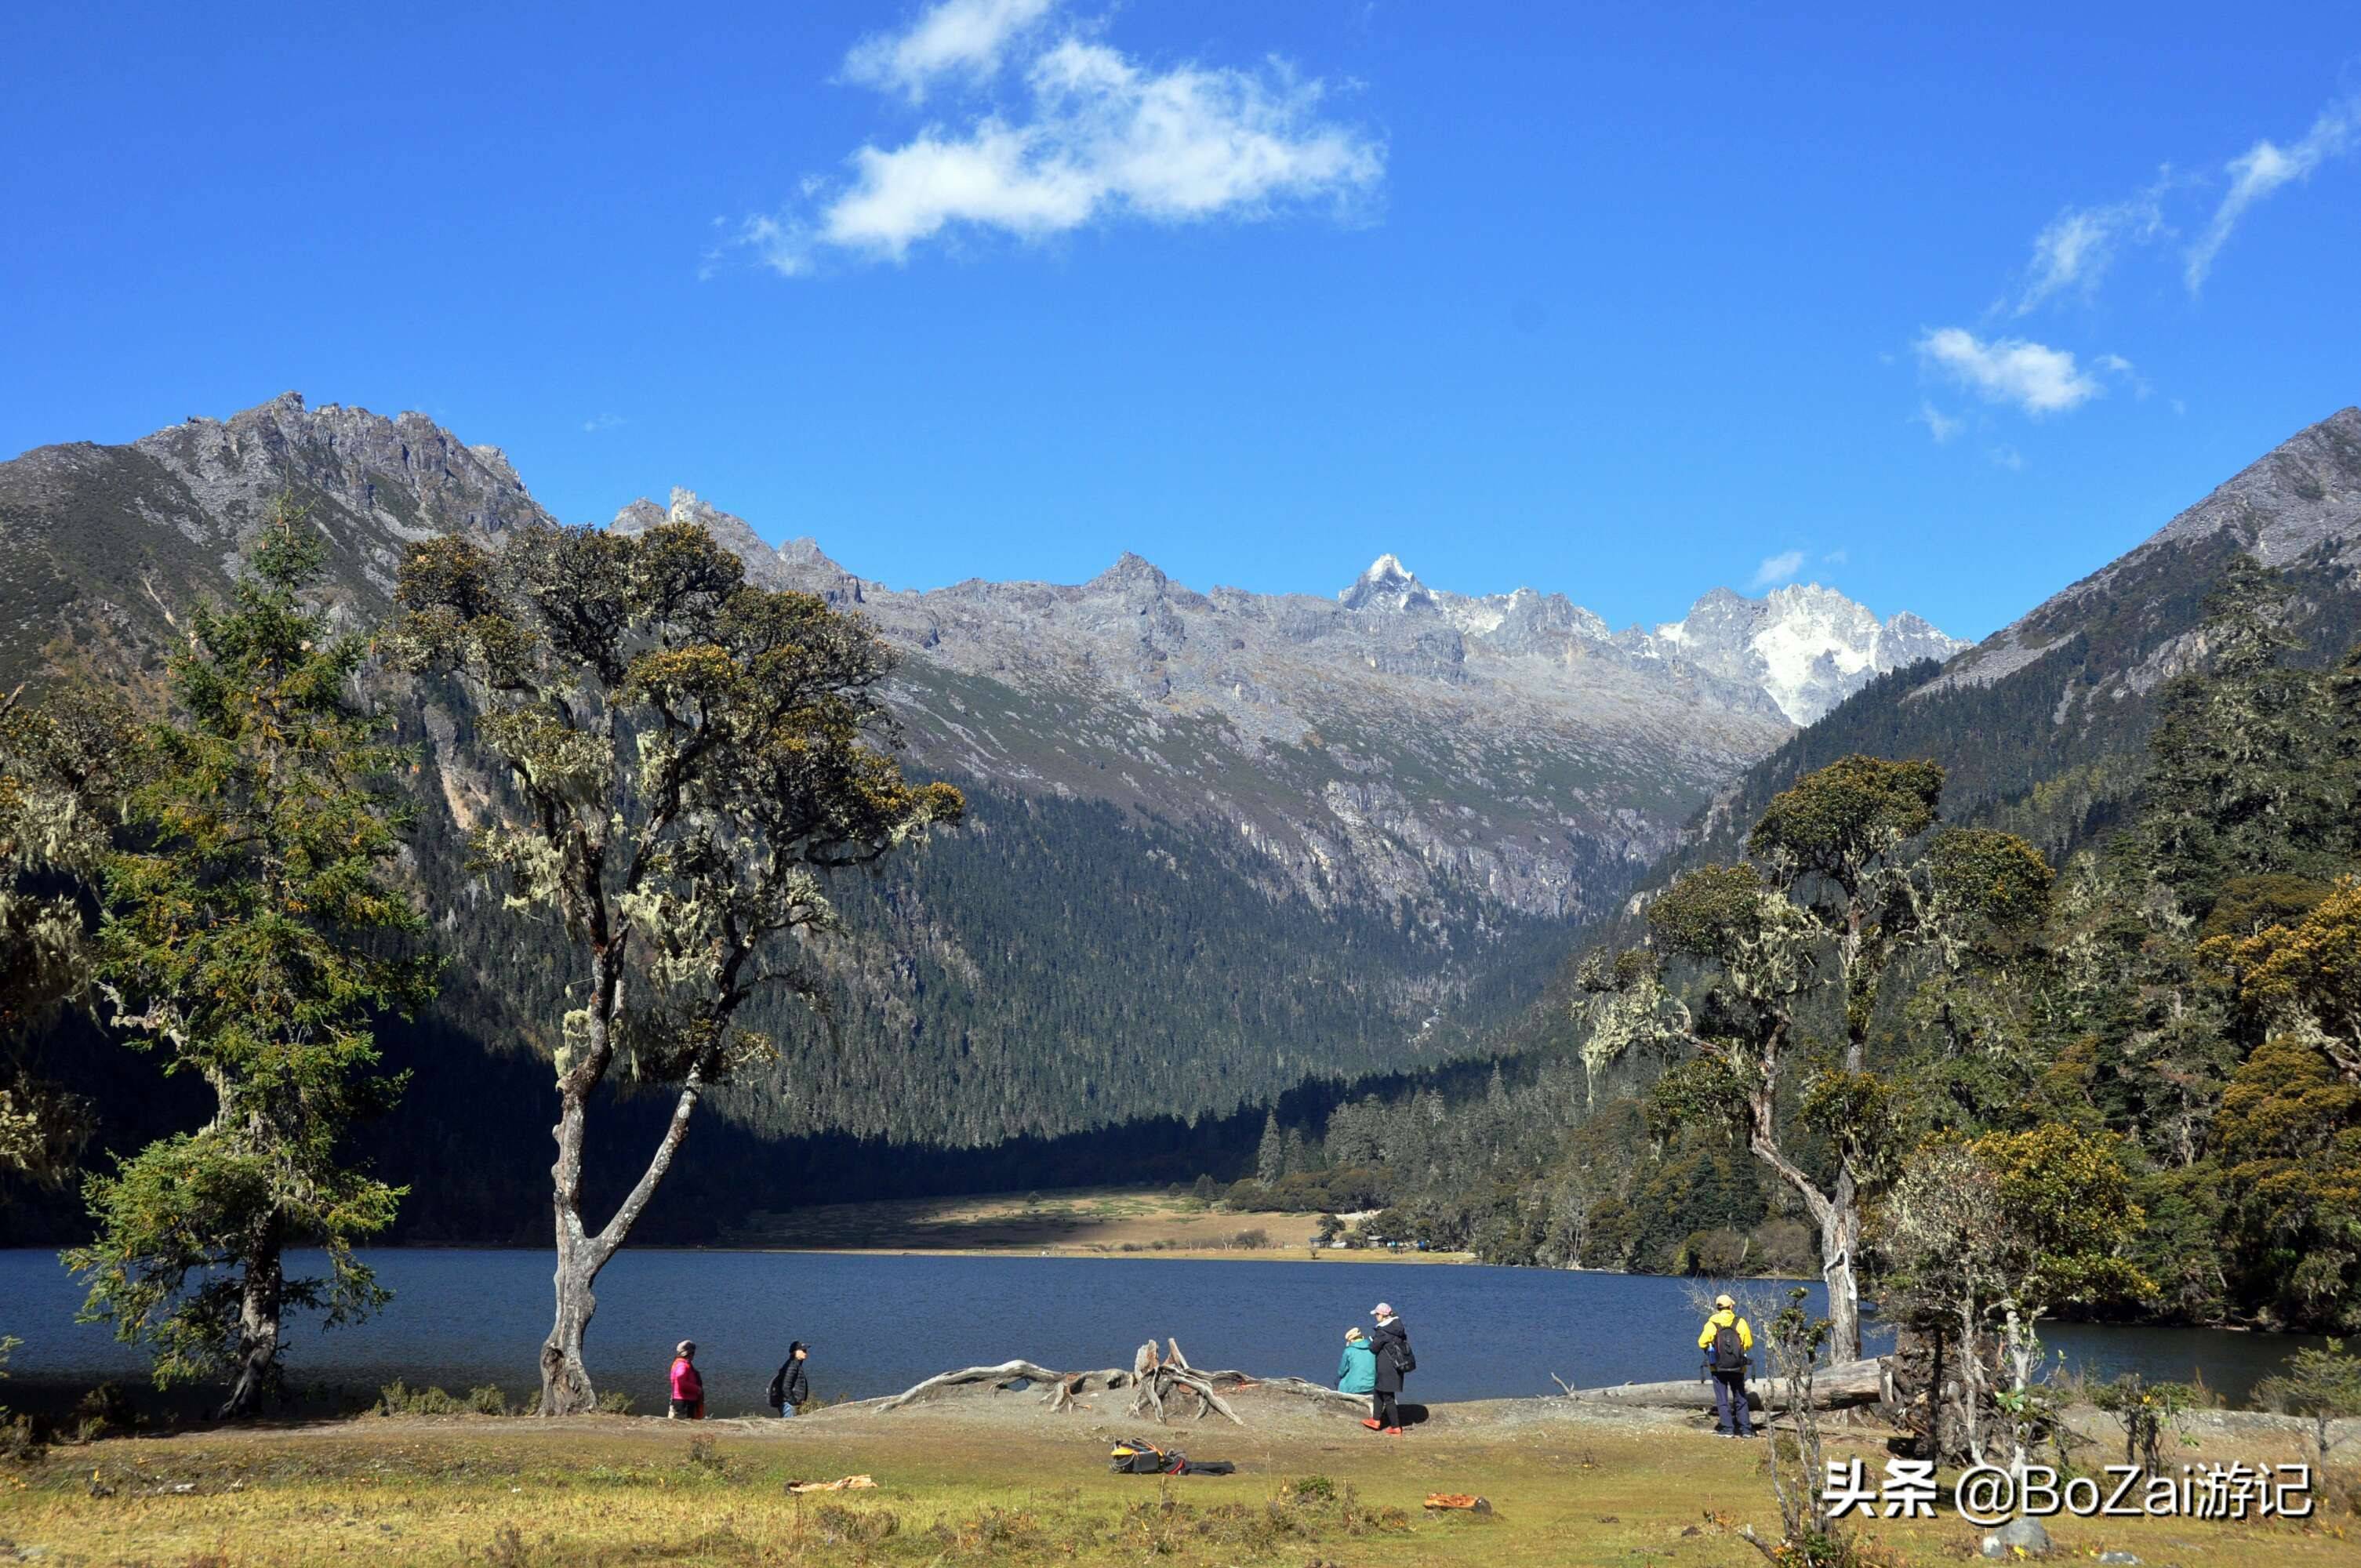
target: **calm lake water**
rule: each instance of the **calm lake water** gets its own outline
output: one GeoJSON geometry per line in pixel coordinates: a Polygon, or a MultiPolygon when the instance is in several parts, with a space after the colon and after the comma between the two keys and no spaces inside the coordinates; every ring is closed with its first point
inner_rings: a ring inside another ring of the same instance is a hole
{"type": "MultiPolygon", "coordinates": [[[[631,1392],[642,1410],[661,1409],[672,1345],[695,1338],[714,1416],[752,1412],[790,1339],[812,1344],[811,1385],[823,1398],[894,1393],[941,1369],[1022,1357],[1064,1370],[1126,1365],[1143,1338],[1175,1336],[1196,1365],[1332,1380],[1344,1332],[1382,1298],[1401,1312],[1420,1354],[1412,1396],[1444,1401],[1554,1393],[1553,1373],[1576,1387],[1693,1376],[1698,1363],[1688,1281],[1663,1277],[1462,1266],[1115,1258],[889,1256],[647,1249],[624,1252],[602,1275],[588,1350],[598,1387],[631,1392]]],[[[357,1330],[299,1325],[288,1352],[290,1380],[373,1387],[396,1376],[453,1389],[497,1382],[517,1398],[537,1387],[536,1354],[550,1321],[552,1259],[540,1252],[386,1248],[368,1259],[396,1296],[385,1313],[357,1330]]],[[[23,1339],[9,1370],[29,1383],[139,1374],[145,1363],[100,1327],[71,1322],[81,1292],[49,1251],[0,1251],[0,1331],[23,1339]]],[[[2103,1376],[2135,1369],[2153,1378],[2203,1378],[2235,1400],[2306,1340],[2213,1331],[2050,1325],[2048,1336],[2073,1365],[2103,1376]]],[[[1741,1292],[1783,1300],[1786,1286],[1759,1281],[1741,1292]]],[[[319,1265],[291,1255],[291,1273],[319,1265]]]]}

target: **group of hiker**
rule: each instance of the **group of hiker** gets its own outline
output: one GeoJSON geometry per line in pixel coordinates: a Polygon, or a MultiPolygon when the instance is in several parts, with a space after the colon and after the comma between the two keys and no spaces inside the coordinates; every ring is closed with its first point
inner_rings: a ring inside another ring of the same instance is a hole
{"type": "Polygon", "coordinates": [[[1388,1435],[1404,1435],[1399,1400],[1405,1376],[1416,1369],[1416,1361],[1405,1325],[1389,1304],[1381,1301],[1371,1310],[1375,1327],[1367,1332],[1356,1325],[1346,1329],[1336,1386],[1343,1392],[1371,1397],[1370,1415],[1362,1422],[1369,1430],[1388,1435]]]}
{"type": "MultiPolygon", "coordinates": [[[[807,1373],[808,1347],[799,1340],[791,1343],[786,1358],[774,1374],[766,1389],[765,1399],[774,1417],[791,1419],[809,1398],[807,1373]]],[[[670,1374],[669,1420],[704,1420],[706,1412],[702,1378],[695,1365],[696,1343],[686,1339],[677,1345],[670,1374]]]]}
{"type": "MultiPolygon", "coordinates": [[[[1405,1434],[1400,1399],[1406,1377],[1418,1366],[1406,1325],[1389,1304],[1381,1300],[1371,1310],[1372,1329],[1347,1328],[1335,1386],[1340,1391],[1370,1398],[1369,1415],[1361,1423],[1372,1431],[1396,1436],[1405,1434]]],[[[1754,1437],[1745,1387],[1752,1343],[1752,1327],[1727,1293],[1718,1296],[1697,1340],[1714,1391],[1719,1434],[1740,1439],[1754,1437]]],[[[796,1340],[766,1388],[766,1401],[775,1417],[791,1418],[808,1399],[807,1345],[796,1340]]],[[[695,1363],[696,1343],[685,1340],[677,1345],[670,1374],[670,1419],[704,1420],[705,1388],[695,1363]]]]}

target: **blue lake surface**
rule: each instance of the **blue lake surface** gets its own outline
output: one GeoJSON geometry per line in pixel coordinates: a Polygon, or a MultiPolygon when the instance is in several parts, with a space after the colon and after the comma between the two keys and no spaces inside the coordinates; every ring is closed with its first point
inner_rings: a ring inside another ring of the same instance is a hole
{"type": "MultiPolygon", "coordinates": [[[[1411,1394],[1430,1401],[1554,1393],[1553,1374],[1577,1387],[1694,1376],[1698,1363],[1691,1281],[1656,1277],[1444,1265],[1062,1257],[885,1255],[643,1249],[622,1252],[601,1276],[588,1351],[598,1387],[631,1393],[642,1410],[660,1409],[672,1346],[683,1337],[697,1340],[713,1415],[751,1412],[791,1339],[812,1344],[811,1382],[819,1396],[860,1398],[895,1391],[943,1369],[1021,1357],[1064,1370],[1126,1365],[1143,1338],[1176,1336],[1196,1365],[1333,1380],[1344,1331],[1384,1299],[1409,1324],[1420,1358],[1411,1394]]],[[[366,1255],[395,1297],[388,1310],[359,1327],[329,1332],[300,1319],[286,1355],[290,1381],[373,1387],[394,1377],[453,1389],[495,1382],[518,1398],[538,1386],[537,1352],[551,1320],[551,1255],[531,1251],[378,1249],[366,1255]]],[[[82,1292],[49,1251],[0,1250],[0,1331],[21,1338],[10,1373],[44,1381],[141,1375],[146,1363],[103,1327],[72,1322],[82,1292]]],[[[2182,1381],[2200,1370],[2210,1386],[2236,1399],[2306,1340],[2218,1331],[2051,1324],[2044,1335],[2073,1365],[2103,1376],[2127,1370],[2182,1381]]],[[[1784,1301],[1786,1285],[1759,1280],[1738,1288],[1747,1298],[1784,1301]]],[[[291,1274],[320,1266],[317,1255],[290,1255],[291,1274]]],[[[1872,1322],[1872,1352],[1889,1348],[1872,1322]]]]}

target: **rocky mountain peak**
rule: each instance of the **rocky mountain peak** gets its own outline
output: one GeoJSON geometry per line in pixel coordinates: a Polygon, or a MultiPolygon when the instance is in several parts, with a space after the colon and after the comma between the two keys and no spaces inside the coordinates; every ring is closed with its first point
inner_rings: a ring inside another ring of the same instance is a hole
{"type": "Polygon", "coordinates": [[[1339,602],[1348,609],[1381,609],[1400,612],[1415,608],[1432,608],[1434,598],[1393,554],[1381,554],[1353,584],[1338,595],[1339,602]]]}
{"type": "Polygon", "coordinates": [[[1700,597],[1685,618],[1632,639],[1640,652],[1684,660],[1730,679],[1743,680],[1762,689],[1791,722],[1807,726],[1876,675],[1927,658],[1945,659],[1968,646],[1905,611],[1882,623],[1873,612],[1839,591],[1818,583],[1781,586],[1757,600],[1719,587],[1700,597]]]}

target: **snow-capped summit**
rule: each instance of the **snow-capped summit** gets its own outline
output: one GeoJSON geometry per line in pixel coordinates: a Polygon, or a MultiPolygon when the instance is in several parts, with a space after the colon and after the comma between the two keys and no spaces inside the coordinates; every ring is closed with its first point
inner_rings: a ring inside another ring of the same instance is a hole
{"type": "Polygon", "coordinates": [[[1698,598],[1687,616],[1637,640],[1637,651],[1656,656],[1684,659],[1721,675],[1757,684],[1796,725],[1809,725],[1878,674],[1928,658],[1946,659],[1968,646],[1906,611],[1881,622],[1872,611],[1835,589],[1814,584],[1781,587],[1756,600],[1719,587],[1698,598]]]}
{"type": "Polygon", "coordinates": [[[1478,598],[1429,587],[1389,552],[1379,555],[1337,599],[1347,611],[1432,615],[1475,646],[1506,657],[1542,652],[1561,658],[1567,644],[1609,644],[1629,657],[1679,663],[1762,693],[1790,723],[1807,726],[1877,675],[1927,658],[1946,659],[1967,646],[1905,611],[1883,621],[1870,609],[1833,588],[1816,584],[1782,587],[1757,599],[1718,587],[1700,597],[1681,620],[1614,633],[1600,618],[1557,594],[1543,595],[1529,587],[1478,598]]]}

